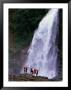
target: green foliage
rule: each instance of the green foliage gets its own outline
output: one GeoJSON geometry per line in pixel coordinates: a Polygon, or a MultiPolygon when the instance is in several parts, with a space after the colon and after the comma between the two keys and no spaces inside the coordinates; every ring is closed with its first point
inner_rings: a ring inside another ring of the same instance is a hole
{"type": "Polygon", "coordinates": [[[14,39],[15,37],[14,41],[15,39],[15,46],[17,47],[21,47],[23,45],[28,45],[30,42],[32,38],[34,31],[38,26],[38,25],[41,20],[45,15],[48,11],[47,9],[9,9],[9,31],[13,33],[15,35],[14,39]]]}

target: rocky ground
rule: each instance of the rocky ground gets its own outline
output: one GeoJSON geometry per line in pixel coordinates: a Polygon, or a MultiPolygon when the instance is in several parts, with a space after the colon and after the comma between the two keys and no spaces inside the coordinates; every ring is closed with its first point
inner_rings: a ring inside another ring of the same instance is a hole
{"type": "Polygon", "coordinates": [[[12,81],[48,81],[48,78],[47,77],[35,76],[34,76],[30,74],[24,74],[22,75],[12,75],[14,76],[10,75],[9,78],[9,80],[12,81]]]}

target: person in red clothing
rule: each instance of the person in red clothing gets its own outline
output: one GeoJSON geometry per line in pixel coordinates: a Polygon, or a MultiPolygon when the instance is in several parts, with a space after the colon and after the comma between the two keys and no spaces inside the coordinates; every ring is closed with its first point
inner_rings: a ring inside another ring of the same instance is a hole
{"type": "Polygon", "coordinates": [[[38,73],[38,70],[36,69],[31,68],[30,71],[30,72],[33,76],[34,73],[37,77],[38,73]]]}
{"type": "Polygon", "coordinates": [[[38,74],[38,70],[36,69],[34,69],[34,75],[35,73],[37,77],[38,74]]]}

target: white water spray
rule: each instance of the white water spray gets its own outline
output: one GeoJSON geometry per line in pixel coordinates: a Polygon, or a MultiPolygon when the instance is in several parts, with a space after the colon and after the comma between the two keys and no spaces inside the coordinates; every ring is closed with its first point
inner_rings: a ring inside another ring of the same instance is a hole
{"type": "MultiPolygon", "coordinates": [[[[58,49],[56,43],[56,38],[58,31],[58,22],[59,24],[58,15],[58,9],[51,9],[46,15],[40,22],[38,27],[34,34],[32,41],[32,42],[28,51],[28,55],[27,62],[24,64],[30,67],[35,68],[39,70],[38,75],[40,76],[44,76],[49,78],[50,79],[54,78],[57,74],[56,68],[57,58],[57,54],[58,56],[57,51],[58,49]]],[[[24,73],[24,71],[22,67],[21,73],[24,73]]]]}

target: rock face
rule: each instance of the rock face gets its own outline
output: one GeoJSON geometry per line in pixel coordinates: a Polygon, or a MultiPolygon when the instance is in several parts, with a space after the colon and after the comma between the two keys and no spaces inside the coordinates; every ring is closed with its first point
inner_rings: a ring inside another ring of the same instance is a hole
{"type": "Polygon", "coordinates": [[[20,74],[20,69],[21,71],[22,65],[26,62],[27,54],[28,46],[23,49],[19,51],[17,51],[17,52],[12,54],[9,59],[9,75],[13,74],[18,75],[16,74],[20,74]]]}

